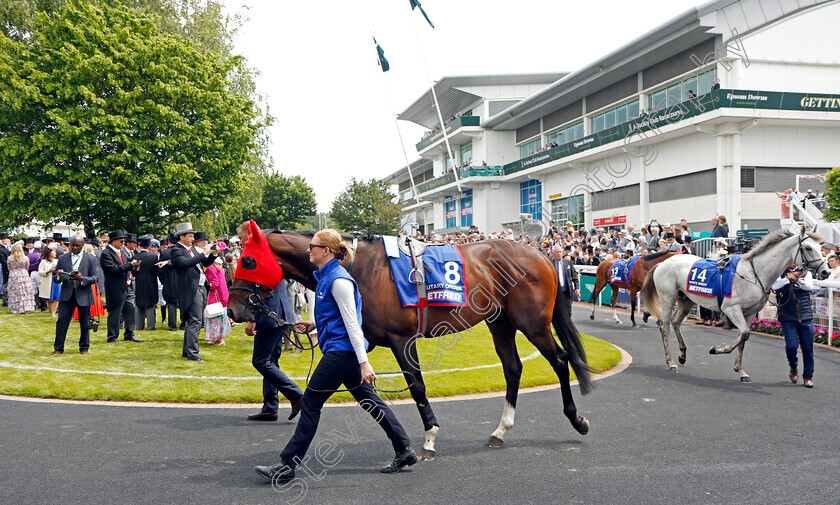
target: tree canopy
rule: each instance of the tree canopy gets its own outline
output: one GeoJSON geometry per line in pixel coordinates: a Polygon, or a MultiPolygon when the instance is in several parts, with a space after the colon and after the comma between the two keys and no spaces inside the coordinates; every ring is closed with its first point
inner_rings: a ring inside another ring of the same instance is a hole
{"type": "Polygon", "coordinates": [[[824,217],[826,221],[832,222],[840,220],[840,167],[835,167],[827,172],[825,181],[826,189],[824,197],[826,201],[827,208],[824,213],[824,217]]]}
{"type": "Polygon", "coordinates": [[[50,14],[38,13],[27,37],[17,38],[0,35],[0,165],[1,207],[8,214],[52,223],[60,220],[84,224],[88,236],[98,228],[138,231],[161,230],[187,215],[197,215],[217,208],[227,198],[243,190],[249,171],[260,165],[261,133],[266,121],[247,92],[229,78],[242,61],[200,48],[190,41],[162,31],[157,20],[121,5],[113,8],[105,0],[98,5],[68,3],[50,14]]]}
{"type": "Polygon", "coordinates": [[[352,178],[345,189],[333,202],[329,215],[341,229],[349,233],[360,234],[397,234],[401,224],[401,207],[396,201],[396,196],[391,193],[389,184],[381,180],[371,179],[366,182],[352,178]]]}
{"type": "Polygon", "coordinates": [[[255,203],[244,210],[242,220],[253,219],[262,226],[267,227],[280,228],[293,230],[305,222],[306,217],[316,214],[317,206],[314,191],[301,176],[285,176],[281,174],[273,173],[263,177],[261,198],[251,200],[255,203]]]}

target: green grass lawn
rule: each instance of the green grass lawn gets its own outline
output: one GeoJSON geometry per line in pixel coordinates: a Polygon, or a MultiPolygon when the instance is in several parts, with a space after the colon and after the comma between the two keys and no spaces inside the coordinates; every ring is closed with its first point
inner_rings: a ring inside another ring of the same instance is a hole
{"type": "MultiPolygon", "coordinates": [[[[87,400],[119,400],[214,403],[261,402],[261,378],[251,365],[252,339],[244,334],[244,325],[237,325],[223,347],[213,348],[201,340],[201,356],[207,363],[192,362],[181,358],[183,331],[169,332],[159,320],[156,331],[137,331],[136,336],[146,342],[106,344],[105,317],[98,332],[91,332],[90,354],[84,357],[78,353],[78,322],[71,322],[63,356],[51,356],[56,322],[46,311],[13,316],[5,306],[0,308],[0,394],[87,400]]],[[[436,338],[417,342],[421,363],[432,363],[438,353],[440,358],[435,367],[424,374],[428,395],[434,397],[505,390],[504,379],[488,328],[483,323],[462,334],[463,338],[451,349],[443,349],[436,338]],[[446,371],[493,364],[491,368],[464,371],[446,371]]],[[[521,386],[526,387],[557,383],[557,378],[546,360],[539,356],[526,359],[537,350],[519,333],[517,342],[524,369],[521,386]]],[[[609,369],[620,360],[620,352],[609,344],[590,336],[583,335],[590,364],[599,371],[609,369]]],[[[300,354],[284,353],[280,360],[281,369],[303,387],[310,364],[310,351],[300,354]]],[[[378,347],[370,355],[371,363],[378,374],[399,369],[390,349],[378,347]]],[[[348,393],[332,395],[331,402],[352,401],[348,393]]],[[[405,385],[402,375],[388,377],[401,387],[405,385]]],[[[380,388],[391,389],[389,385],[380,382],[380,388]]],[[[315,364],[320,356],[320,351],[315,351],[315,364]]],[[[393,400],[402,394],[391,394],[393,400]]]]}

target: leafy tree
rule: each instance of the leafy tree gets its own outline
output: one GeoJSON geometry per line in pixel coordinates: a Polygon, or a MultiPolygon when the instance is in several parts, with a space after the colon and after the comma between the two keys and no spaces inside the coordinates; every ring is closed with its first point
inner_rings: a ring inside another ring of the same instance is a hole
{"type": "Polygon", "coordinates": [[[826,221],[832,222],[840,220],[840,167],[835,167],[827,172],[825,181],[826,189],[824,197],[827,204],[827,208],[824,214],[826,221]]]}
{"type": "Polygon", "coordinates": [[[136,231],[165,228],[184,217],[218,209],[221,202],[245,189],[248,173],[258,170],[259,134],[265,125],[253,101],[245,94],[236,92],[228,77],[240,61],[199,50],[194,45],[161,31],[152,19],[127,8],[69,4],[50,15],[38,14],[30,36],[20,41],[0,35],[0,166],[5,167],[0,173],[0,206],[13,215],[22,215],[51,223],[62,220],[84,224],[87,235],[93,236],[96,228],[121,228],[136,231]]]}
{"type": "Polygon", "coordinates": [[[396,234],[399,228],[402,218],[402,208],[396,201],[396,196],[390,192],[390,185],[383,181],[375,179],[360,182],[352,177],[350,182],[342,193],[333,201],[330,213],[331,218],[346,232],[356,234],[396,234]]]}
{"type": "Polygon", "coordinates": [[[332,219],[331,214],[322,212],[317,214],[304,217],[304,222],[295,228],[296,231],[307,230],[314,230],[316,231],[325,228],[333,228],[342,233],[346,232],[332,219]]]}
{"type": "Polygon", "coordinates": [[[316,203],[314,191],[301,176],[285,176],[281,174],[273,173],[263,177],[261,198],[252,198],[253,205],[245,209],[242,220],[253,219],[263,227],[294,229],[305,222],[305,217],[316,213],[316,203]]]}

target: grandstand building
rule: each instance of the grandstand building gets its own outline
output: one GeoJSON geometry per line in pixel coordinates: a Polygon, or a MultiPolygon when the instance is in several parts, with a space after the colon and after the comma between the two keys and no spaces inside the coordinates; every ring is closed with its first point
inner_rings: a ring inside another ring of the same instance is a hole
{"type": "MultiPolygon", "coordinates": [[[[430,128],[416,146],[420,159],[410,165],[418,193],[413,195],[407,166],[384,178],[397,187],[407,224],[406,231],[447,233],[475,225],[483,232],[508,229],[531,220],[553,221],[587,227],[639,225],[653,219],[677,224],[684,217],[693,230],[711,230],[710,217],[725,214],[731,229],[779,228],[781,204],[776,192],[797,185],[797,175],[819,175],[840,164],[840,50],[836,30],[840,23],[840,1],[716,0],[685,12],[588,65],[571,73],[442,77],[434,86],[446,124],[447,140],[439,127],[438,113],[429,93],[425,93],[400,114],[400,119],[430,128]]],[[[799,189],[825,190],[816,178],[799,189]]]]}

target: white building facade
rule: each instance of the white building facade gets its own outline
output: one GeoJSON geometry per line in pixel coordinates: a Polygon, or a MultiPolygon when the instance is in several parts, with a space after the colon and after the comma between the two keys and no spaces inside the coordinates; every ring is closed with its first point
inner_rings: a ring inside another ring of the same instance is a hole
{"type": "MultiPolygon", "coordinates": [[[[436,85],[443,120],[456,118],[447,124],[447,140],[438,129],[416,144],[420,159],[410,166],[418,194],[414,197],[406,166],[384,178],[398,188],[406,220],[422,232],[444,233],[476,224],[483,233],[511,227],[525,214],[536,220],[571,221],[575,226],[638,225],[655,218],[662,223],[686,219],[693,230],[710,230],[709,218],[723,213],[732,229],[779,228],[781,205],[776,192],[796,185],[796,175],[818,175],[840,164],[840,50],[836,28],[840,23],[840,1],[718,0],[690,10],[589,65],[569,74],[549,74],[442,78],[436,85]]],[[[434,105],[426,93],[399,117],[434,129],[439,123],[434,105]]],[[[823,192],[822,182],[813,179],[808,186],[823,192]]]]}

